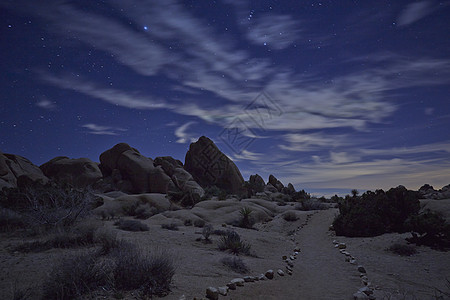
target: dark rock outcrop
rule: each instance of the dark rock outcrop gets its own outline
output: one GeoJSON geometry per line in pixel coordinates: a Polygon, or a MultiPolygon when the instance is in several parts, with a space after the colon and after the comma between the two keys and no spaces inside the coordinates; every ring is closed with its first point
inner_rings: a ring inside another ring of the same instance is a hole
{"type": "Polygon", "coordinates": [[[17,187],[18,178],[21,178],[21,182],[37,182],[45,185],[48,181],[48,179],[39,168],[26,158],[17,155],[0,153],[0,190],[5,187],[9,188],[13,188],[17,187]]]}
{"type": "Polygon", "coordinates": [[[276,188],[278,192],[281,192],[284,187],[284,186],[275,176],[271,174],[269,177],[268,185],[269,184],[270,184],[276,188]]]}
{"type": "Polygon", "coordinates": [[[263,179],[260,175],[256,174],[255,175],[251,175],[249,179],[250,188],[256,193],[258,192],[262,192],[264,191],[265,183],[263,179]]]}
{"type": "Polygon", "coordinates": [[[179,160],[177,160],[170,156],[165,156],[163,157],[156,157],[154,161],[155,166],[161,166],[167,175],[172,176],[173,176],[174,172],[176,168],[183,168],[183,163],[179,160]]]}
{"type": "Polygon", "coordinates": [[[40,168],[47,177],[59,182],[65,182],[77,187],[85,187],[93,184],[99,181],[102,177],[102,173],[96,163],[87,158],[72,159],[64,156],[54,158],[40,166],[40,168]]]}
{"type": "Polygon", "coordinates": [[[217,148],[217,146],[208,138],[202,135],[197,142],[191,144],[185,158],[185,170],[189,172],[202,187],[214,186],[214,185],[224,190],[229,193],[240,194],[243,192],[243,186],[244,180],[239,170],[232,160],[231,160],[217,148]]]}
{"type": "Polygon", "coordinates": [[[155,166],[152,159],[144,156],[137,150],[124,143],[120,143],[100,155],[101,169],[107,181],[112,181],[117,188],[124,191],[136,193],[166,193],[171,182],[171,178],[166,174],[161,166],[155,166]]]}

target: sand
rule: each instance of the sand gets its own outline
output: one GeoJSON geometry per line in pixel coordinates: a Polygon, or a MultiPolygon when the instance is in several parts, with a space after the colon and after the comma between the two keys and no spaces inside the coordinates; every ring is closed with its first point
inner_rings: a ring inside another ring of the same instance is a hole
{"type": "MultiPolygon", "coordinates": [[[[300,247],[301,251],[294,262],[294,271],[292,276],[277,276],[272,280],[249,283],[219,299],[352,299],[352,296],[362,285],[356,266],[345,261],[345,257],[333,246],[333,240],[346,243],[347,249],[367,271],[367,275],[375,291],[376,299],[399,299],[406,294],[414,295],[419,299],[431,299],[436,292],[436,288],[447,291],[446,278],[450,278],[450,257],[447,253],[434,250],[427,247],[417,247],[418,253],[410,257],[402,257],[384,250],[395,242],[405,243],[404,238],[410,234],[388,234],[371,238],[354,238],[336,237],[327,229],[339,210],[333,208],[325,211],[313,211],[305,212],[294,210],[294,205],[279,206],[272,202],[252,199],[243,201],[230,200],[224,201],[206,201],[190,210],[165,211],[144,221],[151,229],[146,232],[130,232],[119,230],[113,225],[114,220],[97,220],[98,225],[117,232],[119,237],[138,244],[144,249],[151,251],[158,249],[166,252],[175,259],[177,268],[170,294],[165,299],[179,299],[183,296],[188,299],[205,297],[205,289],[210,286],[217,287],[226,285],[231,279],[244,276],[223,266],[220,259],[231,255],[218,250],[217,245],[220,236],[211,235],[212,244],[200,241],[202,228],[182,225],[185,219],[203,218],[217,229],[232,229],[239,233],[242,239],[250,244],[256,257],[240,256],[250,269],[249,275],[259,275],[269,269],[285,269],[285,264],[282,260],[282,255],[290,255],[295,247],[300,247]],[[246,229],[224,224],[238,217],[238,212],[241,207],[252,207],[261,222],[254,225],[255,229],[246,229]],[[299,220],[292,222],[285,221],[281,215],[288,211],[295,211],[299,220]],[[179,222],[179,231],[173,231],[161,228],[162,223],[179,222]]],[[[4,232],[0,237],[0,266],[2,270],[0,277],[0,299],[10,299],[14,282],[18,288],[34,287],[36,293],[56,259],[76,253],[82,249],[53,249],[39,253],[10,253],[11,246],[19,244],[25,238],[18,238],[4,232]]],[[[449,200],[434,205],[446,207],[449,200]]],[[[129,293],[123,294],[131,298],[129,293]]]]}

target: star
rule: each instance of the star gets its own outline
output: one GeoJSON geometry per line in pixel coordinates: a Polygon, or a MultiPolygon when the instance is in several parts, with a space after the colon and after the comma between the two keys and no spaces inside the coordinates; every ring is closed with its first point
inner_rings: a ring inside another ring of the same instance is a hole
{"type": "Polygon", "coordinates": [[[146,32],[148,30],[148,26],[145,26],[143,27],[146,32]]]}

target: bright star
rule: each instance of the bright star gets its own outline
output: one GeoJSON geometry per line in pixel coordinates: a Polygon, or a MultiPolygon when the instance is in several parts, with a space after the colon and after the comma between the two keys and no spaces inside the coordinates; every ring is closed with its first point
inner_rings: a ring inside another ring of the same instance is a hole
{"type": "Polygon", "coordinates": [[[145,29],[143,30],[148,30],[148,27],[146,26],[142,27],[145,29]]]}

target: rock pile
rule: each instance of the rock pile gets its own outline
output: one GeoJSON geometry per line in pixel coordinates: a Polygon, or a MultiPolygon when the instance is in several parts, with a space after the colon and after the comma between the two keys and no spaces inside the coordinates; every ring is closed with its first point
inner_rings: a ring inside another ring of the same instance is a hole
{"type": "Polygon", "coordinates": [[[450,199],[450,184],[443,187],[439,190],[435,190],[432,185],[426,184],[425,184],[418,191],[421,196],[422,197],[426,199],[433,199],[437,200],[446,199],[450,199]]]}

